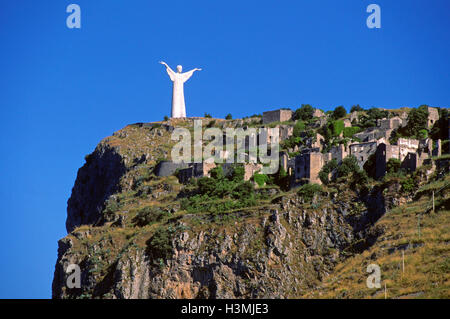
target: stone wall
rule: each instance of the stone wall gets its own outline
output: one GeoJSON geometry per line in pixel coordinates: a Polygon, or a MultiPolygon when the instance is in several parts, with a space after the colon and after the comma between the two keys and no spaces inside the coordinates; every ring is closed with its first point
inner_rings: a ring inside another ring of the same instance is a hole
{"type": "Polygon", "coordinates": [[[418,140],[402,138],[398,138],[397,144],[399,147],[399,157],[398,157],[402,162],[406,156],[410,153],[416,153],[419,148],[419,142],[418,140]]]}
{"type": "Polygon", "coordinates": [[[191,178],[210,177],[210,170],[216,167],[216,165],[213,161],[212,163],[206,162],[202,162],[204,163],[193,163],[188,166],[190,167],[184,168],[179,170],[178,174],[178,178],[181,183],[187,183],[191,178]]]}
{"type": "Polygon", "coordinates": [[[355,121],[357,123],[359,120],[358,116],[358,112],[356,111],[352,112],[350,114],[350,120],[351,122],[355,121]]]}
{"type": "Polygon", "coordinates": [[[279,129],[279,140],[282,141],[286,140],[287,139],[293,135],[293,126],[287,125],[281,125],[277,126],[279,129]]]}
{"type": "Polygon", "coordinates": [[[311,148],[318,148],[320,152],[322,150],[324,143],[325,140],[323,136],[316,132],[314,140],[311,144],[311,148]]]}
{"type": "Polygon", "coordinates": [[[390,158],[401,160],[401,167],[409,171],[414,171],[423,164],[424,161],[434,154],[438,154],[440,147],[440,140],[436,141],[436,147],[433,151],[433,140],[428,140],[424,147],[418,140],[400,138],[398,141],[398,145],[392,145],[385,143],[380,143],[377,148],[376,153],[376,178],[379,178],[385,175],[386,171],[386,165],[390,158]]]}
{"type": "Polygon", "coordinates": [[[292,114],[293,114],[292,110],[286,109],[281,109],[277,110],[264,112],[262,118],[263,124],[267,124],[275,122],[281,122],[290,121],[292,118],[292,114]]]}
{"type": "Polygon", "coordinates": [[[428,119],[428,129],[431,129],[435,123],[439,120],[439,113],[437,108],[428,107],[428,114],[429,112],[428,119]]]}
{"type": "Polygon", "coordinates": [[[353,135],[357,138],[363,142],[368,142],[377,140],[381,138],[385,138],[387,134],[385,133],[388,131],[375,128],[370,128],[362,132],[353,135]]]}
{"type": "Polygon", "coordinates": [[[384,144],[386,143],[382,143],[378,145],[375,155],[376,157],[376,162],[375,160],[376,165],[375,170],[375,175],[376,179],[378,179],[384,176],[386,172],[388,156],[387,155],[387,149],[389,145],[384,144]]]}
{"type": "Polygon", "coordinates": [[[348,151],[345,147],[345,146],[341,144],[342,145],[334,146],[332,147],[330,151],[330,159],[335,159],[338,163],[342,162],[343,159],[348,156],[348,151]]]}
{"type": "Polygon", "coordinates": [[[162,162],[158,163],[154,170],[155,175],[161,177],[169,176],[173,175],[176,171],[178,169],[183,169],[188,167],[188,164],[184,163],[175,163],[171,161],[160,161],[162,162]]]}
{"type": "Polygon", "coordinates": [[[403,120],[399,117],[392,117],[394,118],[387,119],[383,119],[377,120],[377,127],[381,129],[382,130],[390,130],[398,128],[402,126],[403,126],[403,120]]]}
{"type": "Polygon", "coordinates": [[[318,109],[314,109],[313,117],[317,117],[320,118],[325,116],[324,112],[322,110],[318,109]]]}
{"type": "Polygon", "coordinates": [[[298,180],[307,179],[310,183],[314,183],[321,184],[321,182],[318,175],[321,169],[325,163],[323,153],[314,152],[312,153],[308,153],[297,155],[295,158],[294,176],[296,181],[298,180]]]}
{"type": "Polygon", "coordinates": [[[351,155],[355,156],[357,160],[360,167],[363,168],[363,166],[369,157],[371,155],[375,153],[377,149],[377,143],[375,140],[374,142],[370,142],[354,144],[350,145],[349,150],[350,148],[350,155],[351,155]]]}
{"type": "Polygon", "coordinates": [[[420,166],[419,161],[419,154],[415,153],[408,153],[405,157],[403,161],[402,160],[401,168],[406,169],[406,170],[411,172],[414,171],[420,166]]]}

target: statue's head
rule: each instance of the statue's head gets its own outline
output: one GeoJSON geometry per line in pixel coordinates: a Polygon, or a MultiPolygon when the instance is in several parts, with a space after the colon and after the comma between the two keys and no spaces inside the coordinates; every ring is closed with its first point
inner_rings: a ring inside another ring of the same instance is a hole
{"type": "Polygon", "coordinates": [[[177,65],[177,69],[178,73],[181,73],[182,71],[182,66],[181,65],[177,65]]]}

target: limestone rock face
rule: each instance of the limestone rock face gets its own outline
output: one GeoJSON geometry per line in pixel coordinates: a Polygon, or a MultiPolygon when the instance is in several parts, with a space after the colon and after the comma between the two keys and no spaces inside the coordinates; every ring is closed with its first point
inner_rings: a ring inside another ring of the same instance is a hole
{"type": "MultiPolygon", "coordinates": [[[[82,291],[89,291],[92,297],[127,298],[285,298],[294,297],[315,284],[328,274],[339,259],[339,250],[347,246],[353,238],[352,228],[333,209],[326,209],[313,213],[300,210],[295,201],[281,204],[279,208],[262,213],[269,216],[240,225],[236,234],[219,233],[213,228],[195,234],[185,231],[177,235],[171,242],[173,249],[173,255],[161,265],[155,266],[152,261],[152,255],[144,249],[129,250],[112,263],[103,279],[97,278],[89,270],[92,259],[73,253],[71,239],[64,239],[59,242],[59,251],[53,286],[53,295],[56,299],[70,296],[65,288],[65,278],[64,271],[70,263],[82,263],[82,291]]],[[[90,235],[75,232],[74,235],[82,239],[90,235]]],[[[102,243],[94,244],[93,251],[100,250],[102,243]]]]}
{"type": "Polygon", "coordinates": [[[86,164],[78,171],[77,180],[73,189],[72,194],[68,201],[66,228],[68,232],[74,231],[75,227],[86,224],[93,224],[99,220],[101,211],[103,210],[104,204],[108,197],[119,190],[118,184],[121,177],[125,171],[125,167],[121,155],[113,148],[106,144],[100,144],[92,154],[88,156],[86,164]]]}

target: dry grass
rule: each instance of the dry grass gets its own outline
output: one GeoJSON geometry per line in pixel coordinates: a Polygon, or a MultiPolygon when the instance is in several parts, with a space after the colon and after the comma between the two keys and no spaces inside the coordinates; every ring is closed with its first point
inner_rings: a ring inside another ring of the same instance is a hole
{"type": "MultiPolygon", "coordinates": [[[[435,213],[423,214],[430,206],[430,196],[422,196],[420,200],[394,209],[389,212],[378,221],[377,225],[384,228],[385,232],[370,249],[358,255],[352,257],[339,264],[326,280],[323,286],[313,293],[307,293],[302,297],[311,298],[384,298],[384,284],[386,284],[387,292],[387,298],[450,298],[450,210],[440,210],[435,213]],[[381,269],[382,288],[367,289],[366,280],[369,275],[366,271],[368,264],[378,264],[381,269]],[[404,270],[403,267],[403,259],[402,252],[404,252],[404,270]]],[[[428,184],[424,189],[438,189],[442,187],[443,181],[428,184]]],[[[449,193],[436,195],[437,200],[441,195],[448,199],[449,193]]]]}

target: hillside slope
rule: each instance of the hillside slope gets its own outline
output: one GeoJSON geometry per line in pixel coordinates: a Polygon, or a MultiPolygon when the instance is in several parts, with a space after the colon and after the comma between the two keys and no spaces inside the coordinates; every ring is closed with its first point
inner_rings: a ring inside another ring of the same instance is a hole
{"type": "Polygon", "coordinates": [[[450,298],[450,175],[439,180],[431,182],[419,188],[413,201],[392,209],[385,214],[375,225],[384,229],[383,234],[378,238],[372,247],[362,253],[351,257],[336,266],[333,272],[318,289],[302,296],[308,298],[385,298],[384,283],[386,287],[386,298],[450,298]],[[365,271],[370,263],[380,265],[381,273],[381,288],[367,288],[366,281],[369,274],[365,271]],[[432,195],[435,191],[435,211],[433,212],[432,195]]]}

